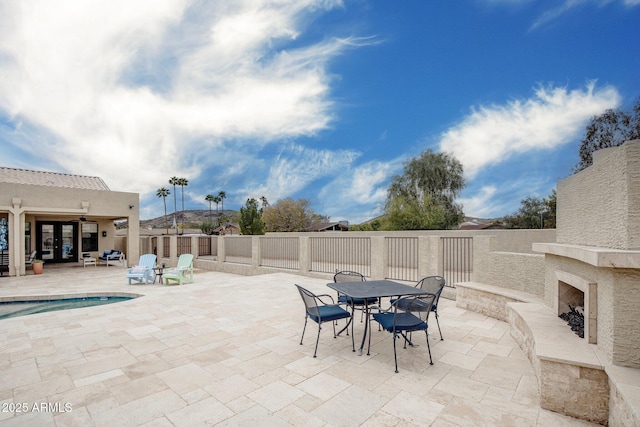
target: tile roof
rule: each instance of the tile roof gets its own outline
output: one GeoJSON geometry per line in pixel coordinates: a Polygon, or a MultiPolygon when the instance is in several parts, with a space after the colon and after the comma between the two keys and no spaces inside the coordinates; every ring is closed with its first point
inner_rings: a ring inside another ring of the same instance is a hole
{"type": "Polygon", "coordinates": [[[4,167],[0,167],[0,183],[24,184],[46,186],[80,189],[101,190],[109,191],[110,189],[101,178],[88,176],[76,175],[52,172],[27,170],[4,167]]]}

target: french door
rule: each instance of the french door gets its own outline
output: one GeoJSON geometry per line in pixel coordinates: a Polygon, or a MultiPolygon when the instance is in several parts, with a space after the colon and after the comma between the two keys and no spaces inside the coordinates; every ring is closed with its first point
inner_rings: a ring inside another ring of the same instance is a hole
{"type": "Polygon", "coordinates": [[[78,239],[78,224],[70,222],[37,222],[36,227],[36,243],[38,250],[38,256],[45,261],[50,263],[69,262],[78,262],[78,252],[76,246],[78,239]]]}

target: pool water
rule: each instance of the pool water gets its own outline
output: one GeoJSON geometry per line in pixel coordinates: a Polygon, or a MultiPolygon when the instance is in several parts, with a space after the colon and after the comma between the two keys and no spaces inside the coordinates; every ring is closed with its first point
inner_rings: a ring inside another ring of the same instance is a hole
{"type": "Polygon", "coordinates": [[[92,297],[42,300],[8,301],[4,302],[0,302],[0,319],[9,318],[47,312],[94,306],[115,303],[133,299],[133,297],[113,296],[96,296],[92,297]]]}

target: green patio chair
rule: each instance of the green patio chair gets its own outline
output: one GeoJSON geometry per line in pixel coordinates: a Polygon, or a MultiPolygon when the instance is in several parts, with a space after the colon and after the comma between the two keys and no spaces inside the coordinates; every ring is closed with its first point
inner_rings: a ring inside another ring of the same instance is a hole
{"type": "Polygon", "coordinates": [[[163,272],[164,284],[168,286],[170,281],[176,281],[180,285],[193,282],[193,254],[182,254],[179,258],[176,268],[170,269],[165,269],[163,272]]]}

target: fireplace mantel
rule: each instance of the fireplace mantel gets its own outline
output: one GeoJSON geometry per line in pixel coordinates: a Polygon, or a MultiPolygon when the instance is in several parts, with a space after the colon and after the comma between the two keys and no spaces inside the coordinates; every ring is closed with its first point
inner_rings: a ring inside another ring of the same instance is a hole
{"type": "Polygon", "coordinates": [[[621,268],[640,269],[640,251],[636,250],[620,250],[607,248],[556,243],[533,243],[533,251],[553,255],[574,259],[600,268],[621,268]]]}

